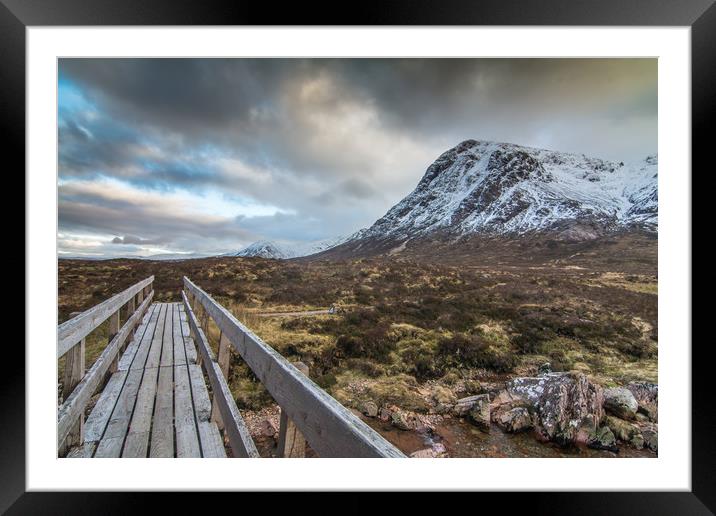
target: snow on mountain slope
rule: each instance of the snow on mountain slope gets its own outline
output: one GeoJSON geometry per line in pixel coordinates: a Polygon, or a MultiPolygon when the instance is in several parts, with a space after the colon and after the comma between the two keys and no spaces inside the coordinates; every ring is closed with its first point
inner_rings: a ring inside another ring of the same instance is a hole
{"type": "Polygon", "coordinates": [[[655,232],[658,224],[657,157],[651,156],[639,162],[628,164],[592,158],[581,155],[524,147],[512,144],[467,140],[442,154],[427,170],[415,190],[392,208],[369,228],[359,231],[350,237],[349,242],[371,238],[401,240],[423,236],[438,230],[458,235],[477,233],[501,235],[560,229],[578,224],[609,230],[635,226],[655,232]]]}
{"type": "Polygon", "coordinates": [[[320,252],[327,250],[344,242],[347,237],[338,237],[316,241],[292,243],[263,240],[255,242],[236,253],[229,253],[224,256],[253,257],[258,257],[274,259],[287,259],[311,255],[320,252]]]}

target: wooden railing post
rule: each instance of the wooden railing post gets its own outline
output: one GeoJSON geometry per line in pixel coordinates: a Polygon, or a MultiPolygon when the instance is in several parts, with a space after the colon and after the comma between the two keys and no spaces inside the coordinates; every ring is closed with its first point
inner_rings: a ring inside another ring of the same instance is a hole
{"type": "MultiPolygon", "coordinates": [[[[120,328],[120,312],[119,308],[116,312],[111,315],[109,319],[108,338],[108,343],[110,343],[119,332],[120,328]]],[[[110,365],[109,372],[113,373],[117,371],[118,362],[119,358],[119,352],[110,365]]],[[[127,318],[129,318],[129,313],[127,318]]]]}
{"type": "MultiPolygon", "coordinates": [[[[76,386],[82,379],[85,373],[85,340],[83,337],[66,355],[65,368],[64,373],[62,394],[65,401],[68,398],[76,386]]],[[[73,446],[82,444],[84,436],[84,413],[80,414],[77,422],[68,435],[65,441],[65,449],[73,446]]]]}
{"type": "MultiPolygon", "coordinates": [[[[306,445],[306,440],[290,418],[286,414],[282,408],[280,418],[280,423],[278,447],[278,457],[299,458],[305,457],[306,445]]],[[[301,362],[297,362],[293,364],[301,373],[308,377],[309,375],[309,370],[308,366],[301,362]]]]}
{"type": "MultiPolygon", "coordinates": [[[[220,334],[217,358],[217,363],[225,379],[228,379],[229,375],[230,357],[230,353],[231,343],[222,331],[220,334]]],[[[216,422],[217,425],[220,430],[224,430],[224,424],[219,411],[218,402],[217,398],[214,396],[212,403],[212,421],[216,422]]]]}

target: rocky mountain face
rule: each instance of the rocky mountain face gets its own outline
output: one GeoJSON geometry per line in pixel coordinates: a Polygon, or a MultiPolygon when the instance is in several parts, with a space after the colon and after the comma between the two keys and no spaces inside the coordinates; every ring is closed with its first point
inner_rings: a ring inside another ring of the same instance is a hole
{"type": "Polygon", "coordinates": [[[635,163],[616,162],[567,153],[525,147],[514,144],[467,140],[442,154],[427,170],[415,189],[369,228],[358,231],[339,249],[343,250],[391,246],[397,253],[406,243],[440,235],[443,239],[474,235],[511,237],[524,235],[547,234],[555,240],[574,241],[589,240],[622,230],[637,230],[656,233],[658,224],[657,157],[651,156],[635,163]]]}

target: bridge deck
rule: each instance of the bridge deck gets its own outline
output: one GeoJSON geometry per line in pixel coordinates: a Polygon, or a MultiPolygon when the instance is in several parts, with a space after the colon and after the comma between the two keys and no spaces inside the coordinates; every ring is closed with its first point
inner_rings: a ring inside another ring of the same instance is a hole
{"type": "Polygon", "coordinates": [[[201,368],[196,362],[197,352],[194,341],[191,337],[185,309],[182,303],[152,303],[125,351],[119,359],[117,370],[112,375],[85,423],[83,445],[70,451],[70,457],[226,457],[223,441],[216,424],[211,421],[211,404],[201,368]]]}

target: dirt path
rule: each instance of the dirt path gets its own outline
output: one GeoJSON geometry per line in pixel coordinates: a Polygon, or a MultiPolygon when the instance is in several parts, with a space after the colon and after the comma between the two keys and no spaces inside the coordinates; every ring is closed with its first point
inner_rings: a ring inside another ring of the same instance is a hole
{"type": "Polygon", "coordinates": [[[328,309],[323,310],[302,311],[286,312],[280,312],[258,313],[254,315],[261,317],[283,317],[300,316],[304,316],[321,315],[334,313],[328,309]]]}

